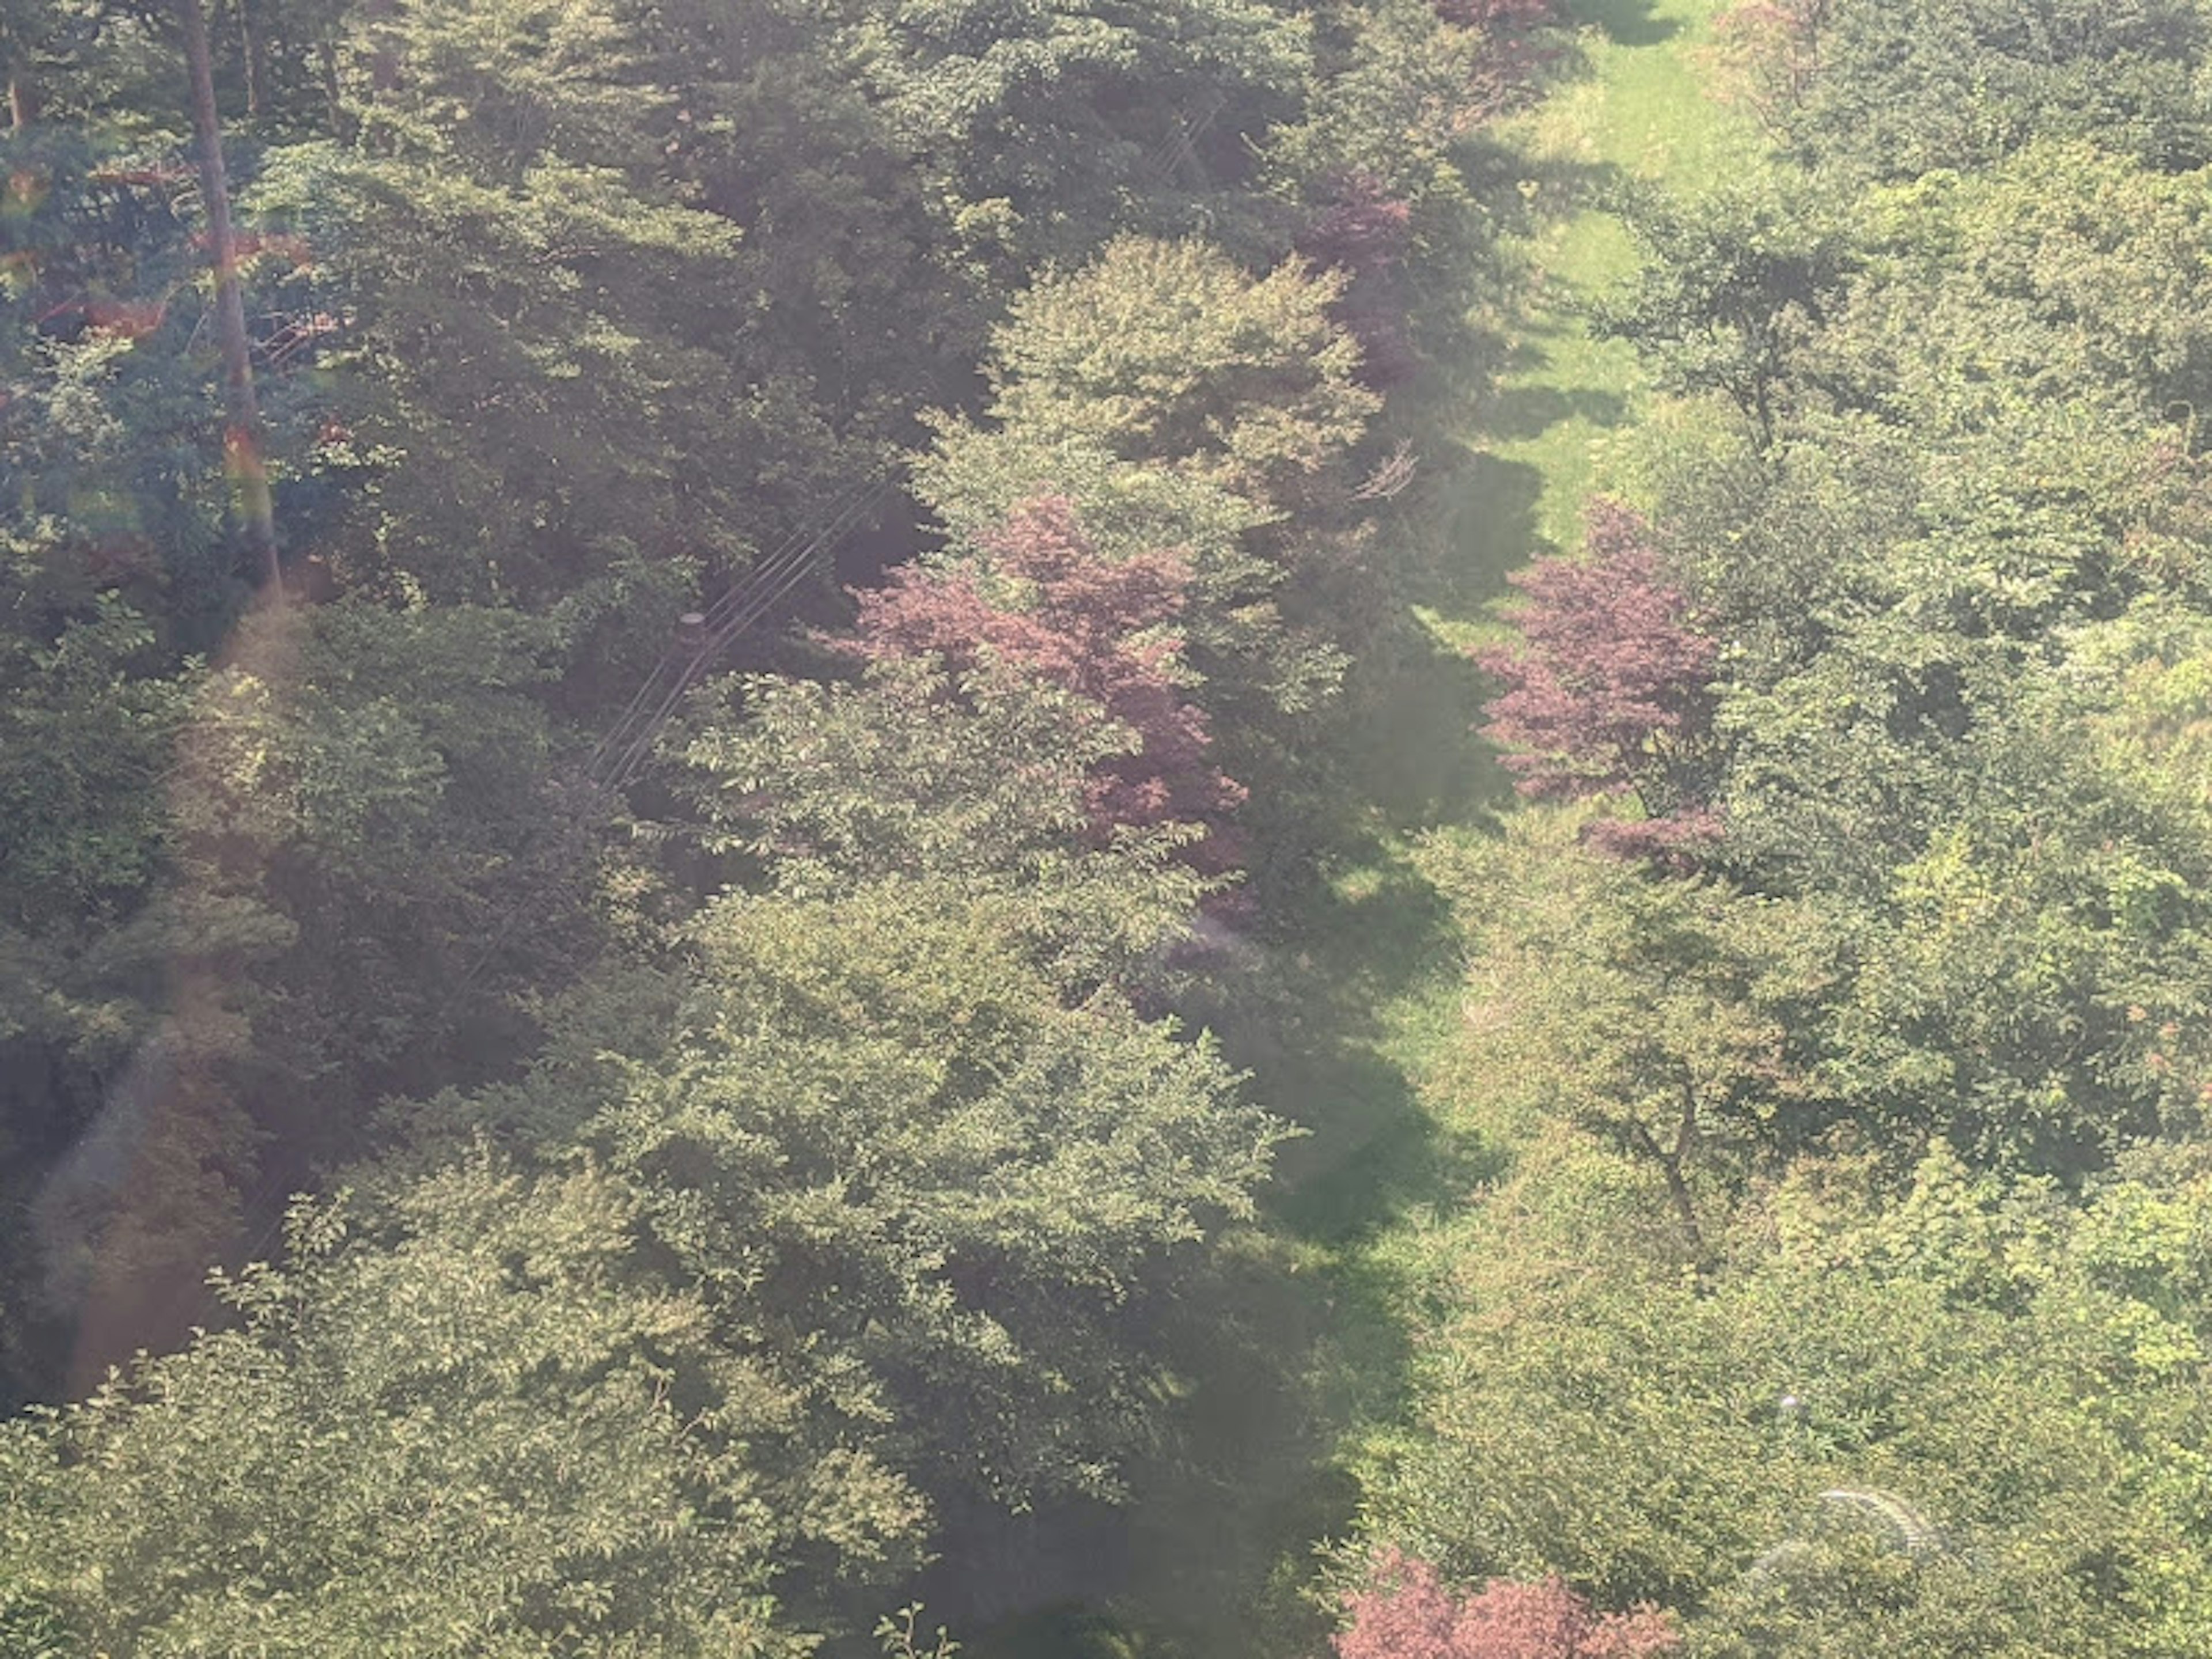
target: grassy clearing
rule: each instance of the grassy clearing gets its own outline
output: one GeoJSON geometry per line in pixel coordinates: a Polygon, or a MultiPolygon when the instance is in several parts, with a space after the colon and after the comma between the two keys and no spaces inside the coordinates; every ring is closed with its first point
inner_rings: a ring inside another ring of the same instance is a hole
{"type": "MultiPolygon", "coordinates": [[[[1682,411],[1660,410],[1630,343],[1593,337],[1588,321],[1593,306],[1634,275],[1636,246],[1614,207],[1620,191],[1641,182],[1691,194],[1765,164],[1764,139],[1748,117],[1712,95],[1712,23],[1731,0],[1572,0],[1582,70],[1499,134],[1504,150],[1520,164],[1510,186],[1529,209],[1506,251],[1523,279],[1498,314],[1480,320],[1504,344],[1498,372],[1468,441],[1474,483],[1447,524],[1456,574],[1441,590],[1458,599],[1422,609],[1421,620],[1439,645],[1456,653],[1500,632],[1491,604],[1508,574],[1539,556],[1574,548],[1584,506],[1594,492],[1628,489],[1634,469],[1630,444],[1656,419],[1677,419],[1682,411]]],[[[1457,954],[1429,943],[1422,954],[1433,966],[1376,1006],[1379,1057],[1406,1079],[1408,1097],[1422,1103],[1425,1139],[1481,1118],[1473,1102],[1438,1099],[1439,1058],[1452,1042],[1462,980],[1457,954]]],[[[1443,823],[1443,835],[1482,834],[1486,813],[1464,811],[1443,823]]],[[[1380,848],[1382,868],[1403,871],[1411,849],[1401,842],[1380,848]]],[[[1352,887],[1379,878],[1371,867],[1346,873],[1352,887]]],[[[1486,805],[1499,805],[1503,779],[1492,777],[1486,805]]]]}
{"type": "MultiPolygon", "coordinates": [[[[1517,226],[1508,259],[1523,273],[1516,291],[1480,324],[1504,344],[1492,389],[1478,404],[1465,481],[1444,524],[1453,568],[1420,615],[1436,649],[1376,732],[1370,769],[1380,775],[1458,769],[1482,774],[1465,791],[1431,786],[1428,823],[1447,835],[1484,833],[1509,798],[1501,776],[1464,742],[1443,742],[1437,705],[1454,710],[1462,733],[1474,690],[1462,667],[1464,647],[1495,631],[1490,606],[1509,573],[1539,555],[1574,546],[1583,504],[1593,492],[1624,483],[1631,434],[1656,411],[1632,347],[1592,337],[1586,320],[1592,303],[1633,274],[1635,246],[1612,204],[1623,184],[1639,180],[1692,192],[1759,163],[1759,137],[1748,120],[1708,94],[1711,24],[1728,0],[1575,0],[1580,71],[1504,130],[1501,218],[1517,226]]],[[[1453,1038],[1463,963],[1446,919],[1416,869],[1413,837],[1383,833],[1364,860],[1341,871],[1310,931],[1326,979],[1350,1018],[1343,1035],[1366,1063],[1367,1097],[1316,1099],[1311,1075],[1287,1076],[1288,1098],[1323,1126],[1290,1216],[1304,1237],[1331,1249],[1382,1235],[1398,1214],[1436,1198],[1432,1166],[1482,1167],[1480,1151],[1443,1149],[1448,1127],[1480,1117],[1463,1103],[1428,1099],[1453,1038]]]]}
{"type": "MultiPolygon", "coordinates": [[[[1592,338],[1585,319],[1590,305],[1633,274],[1635,248],[1608,200],[1622,185],[1640,180],[1692,191],[1759,163],[1760,140],[1752,123],[1708,94],[1711,27],[1725,0],[1583,0],[1573,7],[1587,73],[1567,82],[1500,135],[1523,167],[1513,187],[1534,211],[1531,228],[1508,245],[1527,278],[1507,313],[1485,321],[1509,343],[1501,370],[1469,441],[1480,475],[1505,487],[1490,499],[1470,499],[1455,526],[1455,544],[1474,574],[1498,577],[1540,553],[1572,547],[1588,495],[1614,483],[1618,446],[1644,415],[1650,397],[1631,346],[1592,338]]],[[[1462,643],[1482,632],[1480,615],[1437,610],[1425,618],[1443,637],[1462,643]]]]}
{"type": "Polygon", "coordinates": [[[1352,734],[1347,783],[1372,830],[1363,850],[1345,854],[1291,938],[1267,949],[1223,994],[1215,1026],[1271,1107],[1314,1130],[1282,1158],[1274,1228],[1204,1301],[1205,1384],[1188,1403],[1192,1436],[1157,1480],[1140,1480],[1140,1509],[1040,1529],[1041,1556],[1014,1547],[1002,1566],[1009,1581],[1070,1585],[1066,1602],[979,1635],[976,1659],[1250,1659],[1303,1647],[1295,1602],[1311,1539],[1345,1528],[1355,1498],[1348,1425],[1385,1428],[1397,1416],[1408,1339],[1399,1285],[1424,1219],[1459,1203],[1500,1166],[1477,1102],[1451,1079],[1466,963],[1449,915],[1419,868],[1419,835],[1483,835],[1510,798],[1504,779],[1469,734],[1481,692],[1463,647],[1483,635],[1506,574],[1541,553],[1573,545],[1583,501],[1613,481],[1625,439],[1652,403],[1630,347],[1589,337],[1589,305],[1633,270],[1634,246],[1607,204],[1621,182],[1639,178],[1689,190],[1754,158],[1754,135],[1704,93],[1701,53],[1721,0],[1572,0],[1579,63],[1543,103],[1498,134],[1493,189],[1499,222],[1514,226],[1504,263],[1522,277],[1477,327],[1500,348],[1442,513],[1406,530],[1443,543],[1427,603],[1393,661],[1362,661],[1368,725],[1352,734]]]}
{"type": "MultiPolygon", "coordinates": [[[[1229,998],[1222,1033],[1270,1105],[1314,1129],[1284,1156],[1275,1241],[1277,1353],[1310,1352],[1315,1369],[1282,1397],[1304,1420],[1268,1425],[1254,1389],[1218,1424],[1238,1500],[1200,1494],[1183,1514],[1171,1500],[1150,1510],[1148,1522],[1171,1556],[1200,1533],[1217,1553],[1277,1563],[1277,1585],[1304,1577],[1305,1540],[1347,1525],[1361,1444],[1401,1417],[1409,1335],[1401,1286],[1427,1220],[1454,1207],[1501,1168],[1500,1140],[1480,1133],[1485,1113],[1454,1060],[1467,963],[1449,915],[1419,868],[1422,835],[1478,836],[1493,831],[1511,791],[1469,728],[1479,715],[1480,685],[1463,651],[1486,631],[1506,574],[1541,553],[1573,545],[1584,500],[1613,483],[1630,433],[1654,403],[1630,346],[1592,339],[1586,321],[1591,302],[1632,273],[1635,247],[1611,205],[1621,184],[1637,179],[1691,191],[1757,157],[1749,124],[1705,95],[1704,51],[1720,0],[1576,0],[1577,64],[1551,96],[1498,135],[1488,188],[1499,222],[1516,227],[1504,264],[1520,277],[1476,328],[1499,346],[1444,512],[1406,530],[1442,538],[1420,623],[1389,661],[1362,660],[1369,725],[1353,734],[1346,765],[1371,831],[1364,850],[1344,855],[1293,939],[1269,952],[1251,986],[1229,998]]],[[[1169,1652],[1222,1656],[1267,1650],[1279,1602],[1257,1609],[1216,1607],[1184,1624],[1169,1652]]],[[[1173,1600],[1171,1563],[1137,1572],[1128,1602],[1158,1616],[1173,1600]]],[[[1218,1594],[1235,1572],[1179,1586],[1218,1594]]]]}
{"type": "MultiPolygon", "coordinates": [[[[1537,556],[1576,546],[1584,502],[1599,489],[1632,490],[1632,437],[1653,420],[1668,422],[1627,343],[1592,338],[1587,321],[1593,303],[1634,274],[1635,245],[1614,209],[1622,187],[1640,181],[1692,193],[1761,163],[1759,137],[1749,120],[1709,95],[1711,24],[1728,0],[1575,0],[1580,71],[1500,133],[1499,218],[1516,227],[1506,252],[1522,280],[1480,326],[1502,345],[1488,394],[1480,400],[1458,497],[1443,518],[1451,568],[1419,614],[1434,648],[1425,687],[1411,676],[1368,764],[1381,776],[1411,769],[1460,769],[1475,782],[1426,821],[1427,832],[1451,838],[1492,833],[1510,796],[1494,764],[1462,735],[1477,693],[1464,673],[1464,647],[1497,632],[1493,603],[1508,574],[1537,556]],[[1459,710],[1457,741],[1440,741],[1434,705],[1459,710]],[[1439,690],[1445,664],[1458,675],[1439,690]]],[[[1314,978],[1330,986],[1345,1012],[1329,1068],[1261,1069],[1261,1090],[1322,1127],[1305,1149],[1285,1217],[1334,1297],[1341,1334],[1334,1399],[1373,1434],[1387,1434],[1402,1401],[1403,1279],[1429,1220],[1460,1203],[1503,1160],[1502,1141],[1481,1133],[1486,1113],[1454,1058],[1465,975],[1463,948],[1420,870],[1418,834],[1381,833],[1365,858],[1341,870],[1311,927],[1314,978]]],[[[1339,1455],[1357,1461],[1363,1436],[1345,1442],[1339,1455]]],[[[1447,804],[1454,793],[1437,786],[1429,799],[1447,804]]]]}
{"type": "Polygon", "coordinates": [[[1608,0],[1577,9],[1592,74],[1548,100],[1522,124],[1537,181],[1563,176],[1582,185],[1581,199],[1522,249],[1533,278],[1517,361],[1504,376],[1480,441],[1495,454],[1531,466],[1543,481],[1533,552],[1572,545],[1584,500],[1611,480],[1610,460],[1617,441],[1641,416],[1648,398],[1632,349],[1623,342],[1594,340],[1583,319],[1589,306],[1632,274],[1635,257],[1632,239],[1602,199],[1608,190],[1637,179],[1692,191],[1758,163],[1759,143],[1749,122],[1709,96],[1704,59],[1718,0],[1608,0]]]}
{"type": "MultiPolygon", "coordinates": [[[[1484,321],[1505,343],[1499,370],[1468,441],[1475,482],[1449,526],[1459,577],[1446,586],[1461,602],[1424,609],[1421,619],[1440,644],[1456,652],[1498,631],[1484,597],[1502,588],[1504,574],[1539,556],[1574,547],[1584,505],[1594,492],[1624,486],[1629,438],[1651,415],[1654,398],[1630,344],[1592,337],[1588,319],[1592,305],[1634,275],[1635,246],[1613,204],[1623,185],[1642,182],[1692,193],[1761,163],[1762,140],[1749,119],[1710,94],[1711,24],[1729,0],[1574,0],[1583,73],[1568,80],[1499,136],[1521,167],[1510,187],[1534,210],[1508,250],[1524,278],[1504,312],[1484,321]]],[[[1452,1037],[1461,977],[1455,952],[1424,950],[1433,966],[1376,1008],[1381,1055],[1408,1079],[1409,1095],[1422,1098],[1452,1037]]],[[[1466,1121],[1465,1103],[1431,1102],[1425,1115],[1445,1123],[1466,1121]]],[[[1443,834],[1480,833],[1485,815],[1468,811],[1444,825],[1443,834]]],[[[1410,850],[1401,844],[1382,849],[1385,866],[1403,867],[1410,850]]],[[[1371,868],[1346,873],[1353,887],[1378,878],[1371,868]]]]}

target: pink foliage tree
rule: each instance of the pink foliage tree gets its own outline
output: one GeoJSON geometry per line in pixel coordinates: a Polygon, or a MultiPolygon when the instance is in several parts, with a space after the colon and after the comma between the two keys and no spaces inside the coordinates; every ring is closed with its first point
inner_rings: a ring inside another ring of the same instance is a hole
{"type": "Polygon", "coordinates": [[[1346,1598],[1347,1626],[1334,1639],[1340,1659],[1654,1659],[1679,1651],[1681,1638],[1670,1616],[1647,1607],[1624,1613],[1601,1613],[1555,1577],[1534,1583],[1495,1579],[1480,1591],[1461,1595],[1443,1585],[1432,1566],[1391,1550],[1376,1560],[1366,1584],[1346,1598]]]}
{"type": "Polygon", "coordinates": [[[1091,784],[1087,808],[1102,834],[1115,826],[1194,822],[1212,832],[1194,850],[1194,862],[1223,868],[1231,857],[1222,825],[1247,793],[1211,763],[1208,717],[1187,695],[1182,641],[1171,626],[1185,607],[1190,571],[1179,556],[1160,551],[1110,561],[1097,555],[1066,497],[1043,495],[1018,507],[980,547],[985,559],[975,565],[911,567],[895,571],[884,589],[860,593],[855,651],[873,659],[934,653],[957,671],[975,667],[986,655],[1085,698],[1136,733],[1139,747],[1103,765],[1091,784]]]}
{"type": "Polygon", "coordinates": [[[1475,660],[1504,688],[1489,704],[1485,735],[1499,746],[1522,794],[1558,800],[1633,796],[1644,809],[1641,819],[1602,819],[1590,830],[1592,842],[1620,856],[1681,860],[1719,834],[1719,821],[1710,805],[1716,763],[1711,689],[1717,646],[1693,627],[1684,593],[1667,580],[1643,520],[1617,503],[1601,500],[1588,513],[1584,558],[1544,558],[1511,578],[1528,600],[1516,619],[1520,642],[1478,651],[1475,660]]]}
{"type": "Polygon", "coordinates": [[[1465,99],[1468,112],[1487,118],[1522,97],[1545,64],[1557,58],[1557,46],[1544,44],[1542,26],[1562,21],[1564,8],[1554,0],[1433,0],[1435,12],[1444,22],[1479,33],[1483,43],[1481,56],[1465,99]]]}
{"type": "Polygon", "coordinates": [[[1821,46],[1836,7],[1836,0],[1743,0],[1716,18],[1715,34],[1723,53],[1735,70],[1737,93],[1777,132],[1785,131],[1789,118],[1804,100],[1820,71],[1821,46]]]}
{"type": "Polygon", "coordinates": [[[1328,200],[1298,240],[1299,251],[1321,264],[1342,268],[1358,275],[1381,273],[1396,267],[1406,252],[1412,234],[1410,204],[1392,194],[1385,183],[1371,173],[1353,170],[1335,179],[1328,200]]]}
{"type": "Polygon", "coordinates": [[[1329,199],[1297,240],[1297,251],[1318,264],[1346,270],[1352,277],[1335,308],[1337,318],[1359,342],[1363,351],[1362,381],[1381,390],[1410,379],[1419,365],[1405,326],[1406,303],[1396,274],[1412,238],[1412,207],[1372,173],[1355,170],[1335,179],[1329,199]]]}

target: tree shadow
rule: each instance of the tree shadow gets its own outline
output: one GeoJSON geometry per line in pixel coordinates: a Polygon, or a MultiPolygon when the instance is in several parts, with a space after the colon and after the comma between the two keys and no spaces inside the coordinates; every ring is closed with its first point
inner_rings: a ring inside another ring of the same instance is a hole
{"type": "Polygon", "coordinates": [[[1626,419],[1627,406],[1622,396],[1611,391],[1579,387],[1569,389],[1537,386],[1513,387],[1498,394],[1490,404],[1486,424],[1492,435],[1508,441],[1536,438],[1557,425],[1580,418],[1603,428],[1617,427],[1626,419]]]}
{"type": "MultiPolygon", "coordinates": [[[[1493,754],[1476,736],[1488,691],[1484,678],[1467,653],[1447,643],[1416,617],[1408,617],[1364,654],[1346,696],[1352,701],[1341,731],[1342,749],[1330,774],[1354,794],[1358,813],[1346,815],[1346,830],[1356,837],[1367,827],[1400,836],[1451,823],[1486,819],[1504,798],[1493,754]]],[[[1502,574],[1443,572],[1436,586],[1456,599],[1478,591],[1486,599],[1503,588],[1502,574]]],[[[1354,845],[1353,859],[1366,857],[1373,848],[1354,845]]]]}
{"type": "Polygon", "coordinates": [[[1449,1142],[1423,1104],[1418,1082],[1393,1055],[1401,1045],[1376,1013],[1426,984],[1451,983],[1456,977],[1462,945],[1447,903],[1403,853],[1378,843],[1312,902],[1297,935],[1269,948],[1215,1015],[1215,1028],[1231,1060],[1249,1070],[1269,1107],[1308,1131],[1280,1152],[1272,1211],[1297,1237],[1335,1246],[1366,1237],[1414,1209],[1465,1194],[1492,1166],[1486,1149],[1449,1142]]]}
{"type": "Polygon", "coordinates": [[[1252,1095],[1305,1132],[1280,1150],[1262,1227],[1206,1261],[1182,1286],[1163,1334],[1182,1381],[1176,1441],[1132,1474],[1133,1504],[1087,1518],[1097,1577],[1086,1592],[1067,1583],[1066,1604],[989,1631],[974,1650],[997,1659],[1042,1659],[1063,1654],[1176,1659],[1322,1650],[1326,1622],[1281,1575],[1287,1566],[1303,1578],[1316,1540],[1346,1534],[1355,1520],[1358,1489],[1334,1458],[1349,1425],[1382,1419],[1405,1393],[1413,1355],[1394,1282],[1356,1248],[1419,1211],[1459,1201],[1502,1168],[1496,1150],[1440,1129],[1376,1011],[1457,960],[1458,941],[1440,894],[1381,840],[1338,854],[1340,880],[1322,885],[1285,937],[1251,945],[1185,999],[1185,1017],[1212,1031],[1229,1061],[1250,1073],[1252,1095]]]}
{"type": "MultiPolygon", "coordinates": [[[[1525,143],[1485,131],[1464,139],[1455,152],[1454,163],[1468,190],[1480,198],[1488,222],[1508,236],[1524,240],[1559,220],[1590,207],[1601,206],[1634,181],[1619,163],[1529,149],[1525,143]]],[[[1568,82],[1583,77],[1583,69],[1559,71],[1559,79],[1568,82]]],[[[1517,265],[1502,268],[1509,279],[1520,274],[1517,265]]]]}
{"type": "Polygon", "coordinates": [[[1570,12],[1576,22],[1599,27],[1613,43],[1628,46],[1645,46],[1661,44],[1680,33],[1683,27],[1679,21],[1656,15],[1652,0],[1571,0],[1570,12]]]}
{"type": "MultiPolygon", "coordinates": [[[[1615,163],[1536,151],[1503,129],[1481,128],[1461,137],[1453,146],[1450,164],[1475,207],[1455,242],[1437,252],[1450,267],[1445,275],[1413,286],[1408,320],[1424,368],[1415,383],[1392,389],[1390,428],[1394,433],[1431,428],[1463,429],[1479,415],[1502,376],[1526,367],[1530,267],[1524,250],[1546,230],[1589,208],[1604,206],[1630,184],[1615,163]]],[[[1571,81],[1577,71],[1555,64],[1553,74],[1571,81]]],[[[1579,56],[1567,52],[1563,58],[1579,64],[1579,56]]]]}

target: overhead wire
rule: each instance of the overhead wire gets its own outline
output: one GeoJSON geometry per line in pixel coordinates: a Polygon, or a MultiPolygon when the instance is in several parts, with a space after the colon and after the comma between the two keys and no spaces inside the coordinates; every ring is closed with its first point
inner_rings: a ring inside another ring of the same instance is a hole
{"type": "MultiPolygon", "coordinates": [[[[793,530],[695,617],[691,642],[679,640],[665,649],[589,753],[581,769],[585,782],[596,788],[617,792],[636,780],[652,757],[653,746],[692,686],[716,659],[819,568],[817,556],[834,548],[864,519],[884,505],[901,486],[893,477],[847,493],[829,514],[793,530]]],[[[1188,159],[1231,100],[1218,88],[1196,118],[1176,117],[1133,169],[1139,178],[1164,177],[1188,159]]],[[[532,908],[527,895],[512,902],[455,988],[471,986],[532,908]]],[[[245,1260],[258,1260],[286,1223],[289,1204],[275,1212],[258,1231],[245,1260]]],[[[283,1177],[264,1178],[246,1215],[269,1203],[283,1177]]]]}
{"type": "MultiPolygon", "coordinates": [[[[586,763],[586,774],[593,782],[618,789],[634,780],[650,755],[652,744],[701,672],[811,572],[816,555],[843,537],[866,514],[884,502],[897,487],[887,477],[844,501],[820,529],[795,532],[698,616],[705,637],[698,645],[677,644],[665,652],[611,729],[602,737],[586,763]]],[[[1165,175],[1188,159],[1230,102],[1229,94],[1217,87],[1195,118],[1176,117],[1133,169],[1139,176],[1165,175]]]]}
{"type": "Polygon", "coordinates": [[[830,520],[757,565],[699,617],[696,642],[678,642],[665,653],[617,726],[602,739],[586,773],[594,783],[617,789],[633,781],[651,752],[652,744],[696,680],[718,656],[759,621],[776,601],[817,570],[818,555],[836,544],[887,501],[896,487],[888,479],[849,498],[830,520]]]}

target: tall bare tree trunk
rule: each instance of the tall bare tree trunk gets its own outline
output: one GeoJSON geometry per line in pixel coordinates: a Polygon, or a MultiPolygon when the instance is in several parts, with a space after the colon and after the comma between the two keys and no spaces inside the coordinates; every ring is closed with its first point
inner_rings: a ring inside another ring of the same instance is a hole
{"type": "Polygon", "coordinates": [[[353,125],[346,112],[335,41],[326,37],[316,44],[316,57],[325,100],[330,131],[333,137],[349,140],[353,135],[353,125]]]}
{"type": "Polygon", "coordinates": [[[225,463],[234,489],[246,550],[262,576],[270,603],[283,602],[271,498],[263,449],[262,428],[253,383],[208,36],[201,0],[176,0],[175,9],[182,29],[191,85],[193,122],[199,150],[199,170],[215,271],[217,334],[223,363],[226,416],[225,463]]]}
{"type": "Polygon", "coordinates": [[[249,116],[258,118],[265,112],[269,72],[269,57],[265,33],[258,14],[258,0],[235,0],[246,70],[246,109],[249,116]]]}
{"type": "Polygon", "coordinates": [[[8,98],[9,131],[20,134],[33,125],[40,116],[41,100],[36,75],[35,31],[21,20],[11,19],[0,22],[0,62],[4,62],[8,98]]]}

